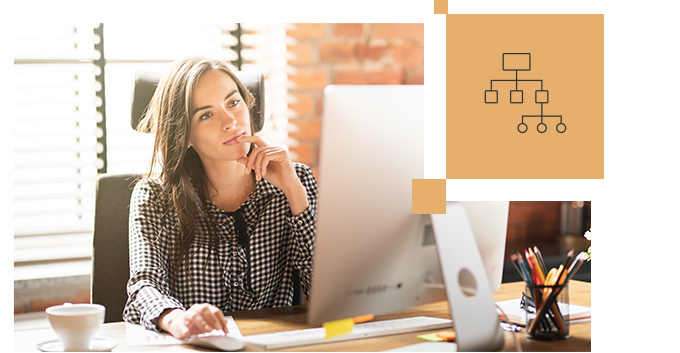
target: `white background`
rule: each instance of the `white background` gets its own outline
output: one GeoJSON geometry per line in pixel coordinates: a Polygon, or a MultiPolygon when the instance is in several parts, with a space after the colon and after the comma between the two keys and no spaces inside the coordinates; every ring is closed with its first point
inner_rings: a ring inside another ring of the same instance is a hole
{"type": "MultiPolygon", "coordinates": [[[[680,58],[677,53],[680,34],[678,14],[674,1],[450,1],[448,13],[603,13],[605,22],[605,180],[451,180],[447,182],[447,200],[591,200],[594,236],[593,295],[593,351],[648,351],[673,345],[677,314],[675,284],[680,278],[677,269],[680,204],[679,139],[680,58]]],[[[36,1],[26,4],[15,1],[3,1],[0,17],[0,98],[3,126],[0,130],[2,144],[3,184],[0,233],[6,243],[1,254],[6,292],[0,315],[3,331],[8,336],[12,329],[9,295],[12,260],[10,241],[12,232],[12,119],[12,22],[58,22],[81,21],[130,23],[142,21],[171,21],[179,24],[228,21],[253,22],[425,22],[426,145],[425,178],[445,178],[445,49],[445,15],[433,15],[433,1],[332,0],[324,1],[116,1],[36,1]]]]}

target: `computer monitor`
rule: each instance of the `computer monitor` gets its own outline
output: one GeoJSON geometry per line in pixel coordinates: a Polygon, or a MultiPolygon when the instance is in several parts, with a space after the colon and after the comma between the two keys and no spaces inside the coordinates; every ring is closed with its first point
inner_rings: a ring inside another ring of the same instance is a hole
{"type": "Polygon", "coordinates": [[[320,153],[317,233],[308,318],[310,324],[318,325],[325,322],[371,313],[377,314],[448,299],[457,333],[458,348],[462,350],[494,350],[502,347],[503,339],[491,294],[500,286],[507,226],[508,202],[447,202],[447,215],[412,215],[412,179],[422,179],[424,166],[424,87],[416,85],[364,86],[332,85],[325,89],[320,153]]]}

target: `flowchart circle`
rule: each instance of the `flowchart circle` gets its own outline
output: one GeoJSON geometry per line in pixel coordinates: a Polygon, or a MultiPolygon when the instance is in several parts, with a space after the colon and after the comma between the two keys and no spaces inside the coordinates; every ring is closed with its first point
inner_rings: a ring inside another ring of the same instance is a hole
{"type": "Polygon", "coordinates": [[[517,128],[520,133],[524,133],[528,130],[528,126],[524,123],[520,123],[517,128]],[[524,126],[523,130],[522,131],[521,127],[524,126]]]}
{"type": "Polygon", "coordinates": [[[537,131],[540,133],[545,133],[547,130],[547,125],[543,123],[539,123],[537,126],[537,131]],[[541,124],[544,128],[542,132],[541,130],[541,124]]]}
{"type": "Polygon", "coordinates": [[[558,133],[564,133],[566,130],[566,125],[563,123],[559,123],[558,125],[557,123],[556,129],[558,133]],[[560,129],[560,125],[562,125],[564,129],[561,132],[560,129]]]}

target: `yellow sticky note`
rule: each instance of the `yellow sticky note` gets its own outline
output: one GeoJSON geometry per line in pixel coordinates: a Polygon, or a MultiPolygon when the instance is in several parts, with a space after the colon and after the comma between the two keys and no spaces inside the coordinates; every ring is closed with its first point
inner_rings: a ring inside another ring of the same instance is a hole
{"type": "Polygon", "coordinates": [[[330,338],[336,336],[347,333],[352,331],[354,324],[354,318],[348,318],[350,319],[345,319],[327,322],[322,325],[326,331],[326,338],[330,338]]]}

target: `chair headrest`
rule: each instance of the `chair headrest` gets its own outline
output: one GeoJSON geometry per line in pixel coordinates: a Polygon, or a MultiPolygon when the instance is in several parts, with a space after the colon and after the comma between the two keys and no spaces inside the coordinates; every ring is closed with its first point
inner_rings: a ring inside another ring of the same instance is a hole
{"type": "MultiPolygon", "coordinates": [[[[132,128],[136,129],[148,106],[155,91],[162,74],[158,72],[145,72],[137,72],[135,79],[132,96],[131,123],[132,128]]],[[[257,72],[247,71],[235,71],[234,73],[252,94],[255,98],[255,104],[250,111],[252,129],[254,133],[261,131],[264,124],[264,79],[263,75],[257,72]]]]}

